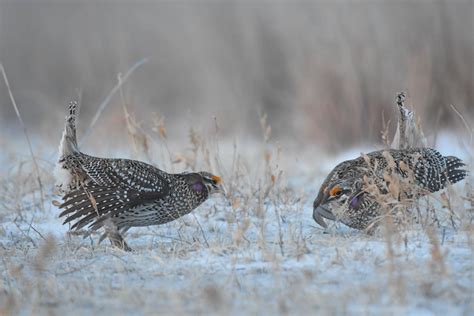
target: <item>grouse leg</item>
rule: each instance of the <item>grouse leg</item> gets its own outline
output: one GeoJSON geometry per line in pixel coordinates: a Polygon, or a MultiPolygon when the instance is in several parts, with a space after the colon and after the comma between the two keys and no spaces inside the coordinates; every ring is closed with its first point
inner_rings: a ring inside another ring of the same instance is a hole
{"type": "Polygon", "coordinates": [[[109,221],[104,225],[105,229],[105,233],[111,242],[112,245],[121,249],[125,251],[132,251],[132,250],[125,241],[121,234],[120,234],[119,230],[115,224],[110,221],[109,221]]]}

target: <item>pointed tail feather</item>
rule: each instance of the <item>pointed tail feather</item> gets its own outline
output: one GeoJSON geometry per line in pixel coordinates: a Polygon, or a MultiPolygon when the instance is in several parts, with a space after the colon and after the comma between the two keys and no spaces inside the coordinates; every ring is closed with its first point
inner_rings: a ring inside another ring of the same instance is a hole
{"type": "Polygon", "coordinates": [[[465,165],[462,160],[456,157],[452,156],[447,156],[446,158],[445,156],[447,169],[446,170],[447,180],[451,183],[456,183],[462,180],[468,175],[468,170],[464,169],[465,165]]]}
{"type": "Polygon", "coordinates": [[[60,144],[59,151],[59,158],[60,160],[69,155],[74,153],[79,152],[76,135],[76,125],[77,117],[79,113],[79,105],[77,101],[71,101],[68,106],[68,115],[66,118],[65,126],[60,144]]]}
{"type": "Polygon", "coordinates": [[[68,192],[71,188],[75,186],[74,176],[64,163],[67,157],[71,155],[79,152],[76,135],[76,122],[79,110],[79,105],[77,101],[71,101],[68,106],[68,115],[66,118],[65,126],[59,146],[59,154],[58,161],[53,171],[55,179],[55,183],[60,192],[68,192]]]}

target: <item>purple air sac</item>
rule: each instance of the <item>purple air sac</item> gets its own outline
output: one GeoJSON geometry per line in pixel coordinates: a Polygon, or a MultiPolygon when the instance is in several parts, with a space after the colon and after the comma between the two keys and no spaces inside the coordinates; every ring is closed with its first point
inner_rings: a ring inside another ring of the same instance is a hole
{"type": "Polygon", "coordinates": [[[198,193],[202,192],[204,188],[204,186],[201,182],[197,182],[193,184],[192,187],[193,190],[198,193]]]}
{"type": "Polygon", "coordinates": [[[358,196],[354,196],[351,200],[350,202],[350,206],[353,208],[357,208],[358,207],[360,202],[360,198],[358,196]]]}

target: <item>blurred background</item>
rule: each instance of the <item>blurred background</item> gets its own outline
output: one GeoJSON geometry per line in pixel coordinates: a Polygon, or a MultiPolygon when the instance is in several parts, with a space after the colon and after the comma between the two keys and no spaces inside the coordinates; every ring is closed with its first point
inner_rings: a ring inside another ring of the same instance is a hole
{"type": "MultiPolygon", "coordinates": [[[[57,144],[63,123],[65,105],[80,92],[82,100],[81,130],[88,126],[99,105],[116,84],[118,73],[124,73],[134,64],[145,57],[150,60],[135,71],[123,86],[129,110],[143,126],[151,125],[153,111],[164,116],[169,138],[180,139],[187,136],[190,126],[214,130],[214,116],[219,123],[221,135],[231,137],[261,137],[259,115],[266,113],[275,139],[338,150],[359,144],[381,142],[382,116],[387,119],[396,117],[394,102],[397,92],[406,91],[428,135],[433,137],[439,129],[464,129],[459,119],[449,105],[454,104],[470,123],[474,112],[474,81],[473,76],[474,46],[473,1],[467,1],[282,1],[237,1],[232,3],[216,1],[22,1],[0,0],[0,60],[5,67],[13,93],[30,133],[42,143],[57,144]]],[[[122,143],[124,117],[118,93],[98,121],[91,142],[112,148],[122,143]]],[[[0,81],[0,129],[4,143],[23,136],[3,81],[0,81]]]]}

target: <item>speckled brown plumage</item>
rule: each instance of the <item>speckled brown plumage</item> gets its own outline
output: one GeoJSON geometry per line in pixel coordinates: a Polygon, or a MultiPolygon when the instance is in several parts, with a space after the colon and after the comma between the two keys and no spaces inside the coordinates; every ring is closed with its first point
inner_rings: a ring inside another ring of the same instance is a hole
{"type": "Polygon", "coordinates": [[[351,227],[358,229],[366,229],[378,219],[381,215],[380,197],[388,193],[390,189],[390,182],[395,183],[399,179],[400,192],[395,198],[400,200],[407,199],[414,200],[422,195],[441,190],[451,183],[456,183],[466,177],[467,171],[463,169],[464,163],[458,158],[451,156],[442,156],[438,151],[428,148],[415,148],[411,149],[375,151],[359,158],[342,162],[333,169],[324,181],[314,202],[313,217],[315,221],[323,227],[327,227],[324,219],[337,220],[351,227]]]}
{"type": "Polygon", "coordinates": [[[65,223],[73,223],[70,229],[80,229],[88,225],[93,231],[103,227],[114,245],[129,249],[121,235],[131,227],[157,225],[169,222],[189,213],[201,204],[213,193],[221,191],[220,178],[207,172],[200,172],[173,174],[167,173],[151,165],[140,161],[123,159],[100,158],[84,154],[78,150],[76,138],[76,130],[77,102],[72,102],[69,106],[69,115],[66,119],[66,125],[60,147],[60,156],[55,172],[59,188],[64,194],[64,203],[59,206],[64,210],[59,217],[66,216],[65,223]]]}

